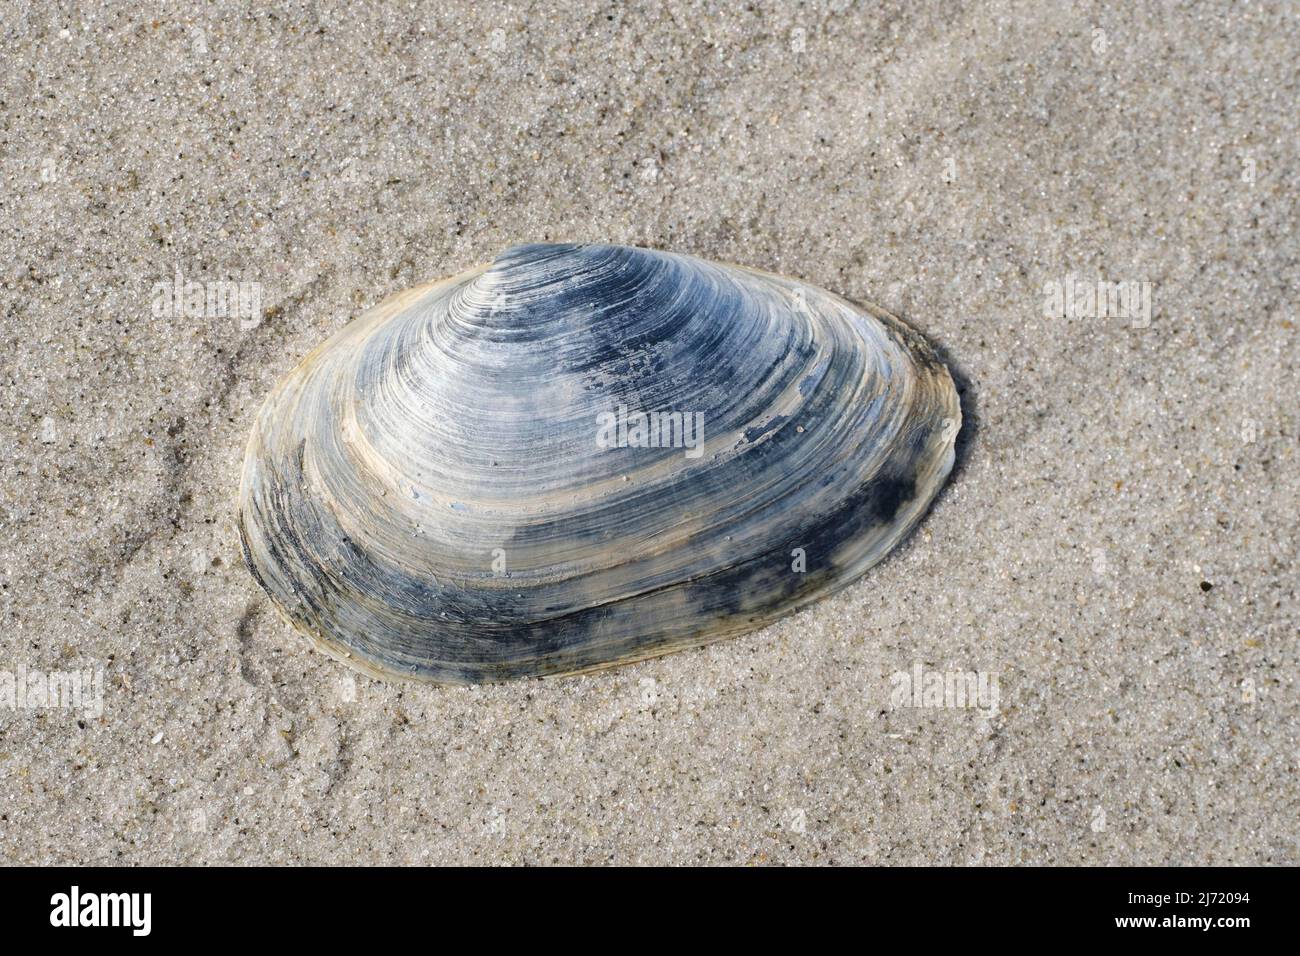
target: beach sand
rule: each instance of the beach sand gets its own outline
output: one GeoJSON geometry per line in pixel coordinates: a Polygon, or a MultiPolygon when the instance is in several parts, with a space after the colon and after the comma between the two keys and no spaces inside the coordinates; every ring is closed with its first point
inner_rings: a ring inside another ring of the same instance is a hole
{"type": "Polygon", "coordinates": [[[231,3],[7,3],[0,41],[0,332],[0,860],[10,863],[435,863],[1298,864],[1297,531],[1296,190],[1299,23],[1286,3],[1108,10],[1105,4],[780,3],[274,4],[254,15],[231,3]],[[252,417],[273,384],[328,335],[392,292],[482,263],[517,241],[601,241],[664,248],[785,274],[898,313],[935,343],[961,384],[965,421],[952,480],[916,532],[886,561],[839,595],[765,630],[709,647],[588,676],[461,689],[376,682],[327,659],[284,623],[243,566],[234,497],[252,417]],[[193,315],[158,298],[178,274],[184,282],[243,282],[257,317],[193,315]],[[85,674],[79,707],[5,702],[3,674],[85,674]],[[996,698],[977,708],[900,692],[918,675],[972,674],[996,698]],[[1080,289],[1104,280],[1137,292],[1126,315],[1093,316],[1080,289]]]}

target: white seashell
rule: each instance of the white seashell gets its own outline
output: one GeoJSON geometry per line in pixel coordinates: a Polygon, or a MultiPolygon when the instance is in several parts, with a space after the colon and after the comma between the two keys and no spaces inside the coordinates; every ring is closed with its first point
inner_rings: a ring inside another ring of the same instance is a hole
{"type": "Polygon", "coordinates": [[[919,519],[951,470],[961,411],[951,377],[919,335],[887,313],[784,278],[686,256],[618,246],[532,245],[511,248],[489,266],[396,295],[341,330],[281,382],[258,415],[248,448],[241,491],[241,530],[252,573],[289,619],[325,650],[368,674],[460,683],[568,673],[651,657],[761,626],[851,582],[886,554],[919,519]]]}

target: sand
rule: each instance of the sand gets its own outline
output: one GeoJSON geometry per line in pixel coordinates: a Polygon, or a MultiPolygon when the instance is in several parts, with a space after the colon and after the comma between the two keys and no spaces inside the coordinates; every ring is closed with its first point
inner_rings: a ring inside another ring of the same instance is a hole
{"type": "Polygon", "coordinates": [[[0,35],[0,331],[0,858],[9,863],[1245,864],[1298,862],[1296,355],[1297,19],[1286,3],[1153,5],[771,3],[275,4],[254,15],[238,4],[9,3],[0,35]],[[899,313],[939,347],[961,382],[966,419],[953,479],[921,526],[888,560],[838,596],[765,630],[710,647],[590,676],[461,689],[371,681],[314,651],[281,620],[244,568],[234,521],[238,477],[251,418],[271,386],[327,335],[394,291],[475,265],[520,240],[608,241],[664,248],[787,274],[899,313]],[[160,288],[181,282],[243,282],[256,317],[177,307],[160,288]],[[81,697],[20,696],[15,683],[84,674],[81,697]],[[1096,316],[1081,288],[1123,282],[1125,314],[1096,316]],[[925,691],[959,673],[986,691],[975,703],[925,691]]]}

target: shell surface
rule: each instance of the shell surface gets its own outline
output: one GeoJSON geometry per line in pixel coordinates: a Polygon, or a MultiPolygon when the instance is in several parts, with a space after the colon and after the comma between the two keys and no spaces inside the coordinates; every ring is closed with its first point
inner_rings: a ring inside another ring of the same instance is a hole
{"type": "Polygon", "coordinates": [[[529,245],[510,248],[489,266],[400,293],[366,313],[319,347],[277,386],[258,415],[249,441],[240,494],[240,524],[247,564],[281,611],[321,649],[373,675],[463,683],[575,672],[646,658],[756,628],[848,584],[884,556],[919,519],[951,470],[961,411],[950,375],[919,335],[886,313],[777,276],[680,255],[619,246],[529,245]]]}

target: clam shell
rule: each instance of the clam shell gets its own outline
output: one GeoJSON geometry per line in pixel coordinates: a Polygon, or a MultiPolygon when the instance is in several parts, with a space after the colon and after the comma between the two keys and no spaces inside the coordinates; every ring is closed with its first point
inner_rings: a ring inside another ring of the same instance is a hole
{"type": "Polygon", "coordinates": [[[464,683],[575,672],[647,658],[758,627],[844,586],[886,555],[922,515],[952,466],[961,412],[950,375],[919,335],[890,315],[789,279],[682,255],[610,245],[528,245],[510,248],[489,266],[406,291],[373,308],[310,354],[273,392],[255,420],[242,479],[240,517],[246,559],[256,579],[291,622],[327,652],[372,675],[464,683]]]}

